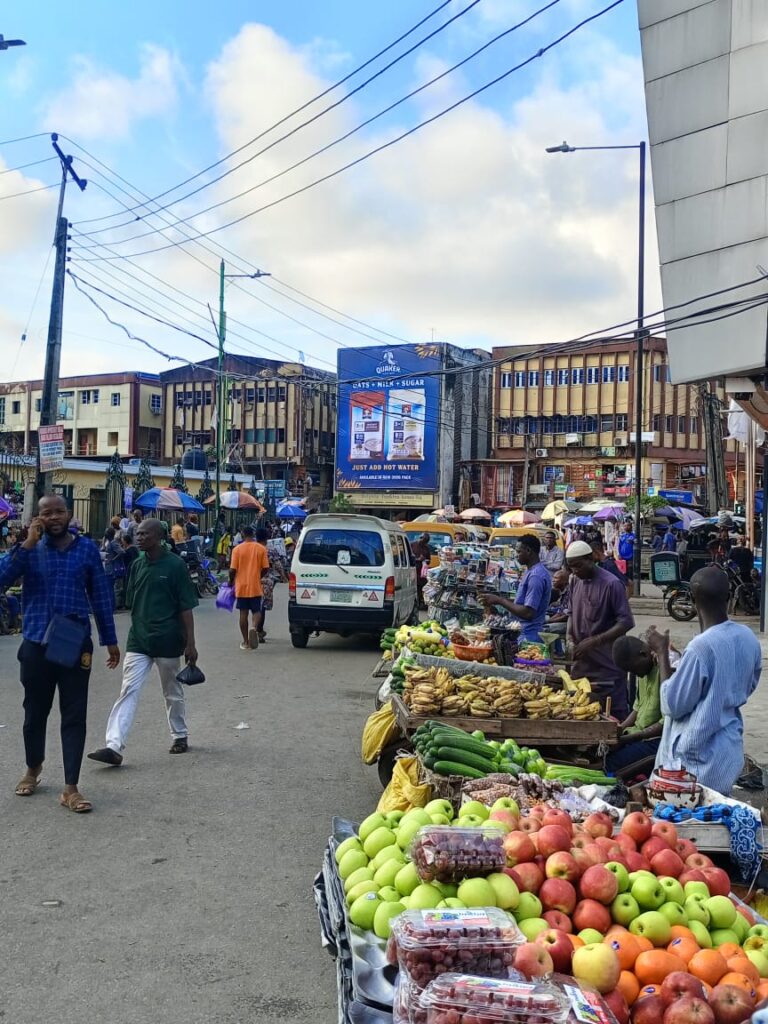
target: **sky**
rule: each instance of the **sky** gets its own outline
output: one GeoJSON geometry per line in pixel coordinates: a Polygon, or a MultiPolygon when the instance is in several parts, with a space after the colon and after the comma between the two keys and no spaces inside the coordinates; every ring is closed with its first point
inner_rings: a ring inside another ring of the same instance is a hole
{"type": "MultiPolygon", "coordinates": [[[[198,0],[114,4],[91,0],[69,7],[5,0],[0,32],[28,45],[0,52],[0,380],[42,377],[53,265],[52,244],[60,171],[47,133],[54,132],[87,187],[67,186],[64,210],[71,223],[61,374],[131,370],[155,372],[215,354],[219,260],[228,274],[268,273],[269,278],[226,278],[227,351],[335,368],[338,348],[401,341],[444,341],[466,347],[552,343],[628,320],[636,310],[638,172],[636,151],[546,155],[545,145],[637,144],[647,132],[635,2],[628,0],[449,112],[442,112],[531,57],[611,0],[447,0],[397,0],[369,5],[349,0],[208,3],[198,0]],[[433,121],[392,145],[385,145],[433,116],[433,121]],[[339,173],[333,173],[382,146],[387,147],[339,173]],[[455,71],[452,66],[491,43],[455,71]]],[[[651,200],[648,209],[647,310],[661,307],[651,200]]]]}

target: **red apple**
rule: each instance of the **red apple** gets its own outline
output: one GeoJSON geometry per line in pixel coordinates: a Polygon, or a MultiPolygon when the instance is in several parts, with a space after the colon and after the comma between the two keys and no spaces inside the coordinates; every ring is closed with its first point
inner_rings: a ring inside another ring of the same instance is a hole
{"type": "Polygon", "coordinates": [[[630,836],[638,846],[651,837],[652,833],[652,824],[650,818],[640,811],[636,811],[626,815],[621,826],[621,832],[630,836]]]}
{"type": "Polygon", "coordinates": [[[709,997],[709,1002],[715,1017],[716,1024],[740,1024],[744,1021],[748,1021],[753,1013],[754,1006],[750,997],[745,990],[735,985],[723,984],[715,986],[709,997]]]}
{"type": "Polygon", "coordinates": [[[567,915],[571,914],[575,907],[577,900],[576,890],[571,882],[562,877],[548,877],[541,886],[538,895],[545,910],[555,910],[567,915]]]}
{"type": "Polygon", "coordinates": [[[592,856],[583,848],[571,848],[570,853],[578,865],[580,873],[582,873],[592,866],[595,862],[592,856]]]}
{"type": "Polygon", "coordinates": [[[529,815],[519,819],[519,830],[529,835],[537,832],[541,826],[541,818],[529,815]]]}
{"type": "Polygon", "coordinates": [[[602,998],[616,1019],[619,1024],[628,1024],[630,1017],[630,1012],[625,997],[619,989],[615,989],[610,992],[602,995],[602,998]]]}
{"type": "Polygon", "coordinates": [[[502,844],[507,860],[507,866],[514,867],[520,863],[532,861],[536,853],[534,846],[529,836],[521,831],[514,831],[509,833],[505,836],[502,844]]]}
{"type": "Polygon", "coordinates": [[[579,881],[579,891],[584,900],[594,900],[606,906],[612,903],[618,893],[618,878],[603,865],[599,864],[588,868],[579,881]]]}
{"type": "Polygon", "coordinates": [[[681,971],[674,971],[664,978],[659,993],[666,1006],[685,996],[694,997],[702,999],[706,998],[705,990],[700,980],[687,972],[681,971]]]}
{"type": "Polygon", "coordinates": [[[660,1024],[666,1008],[664,1003],[659,995],[649,995],[638,999],[633,1005],[631,1014],[632,1024],[660,1024]]]}
{"type": "Polygon", "coordinates": [[[559,809],[550,807],[546,811],[542,820],[543,826],[553,825],[557,825],[565,829],[569,835],[573,835],[573,823],[571,818],[566,812],[559,809]]]}
{"type": "Polygon", "coordinates": [[[683,872],[684,868],[683,860],[671,849],[659,851],[655,856],[651,858],[651,870],[659,877],[668,876],[676,878],[683,872]]]}
{"type": "Polygon", "coordinates": [[[548,924],[551,928],[569,934],[573,932],[573,929],[570,917],[558,910],[550,910],[543,913],[542,917],[548,924]]]}
{"type": "Polygon", "coordinates": [[[543,856],[548,857],[556,852],[569,850],[571,845],[571,834],[561,826],[556,824],[552,825],[543,825],[537,834],[538,840],[538,850],[543,856]]]}
{"type": "Polygon", "coordinates": [[[580,830],[574,832],[571,841],[571,848],[584,848],[588,845],[594,842],[593,837],[587,833],[580,830]]]}
{"type": "Polygon", "coordinates": [[[685,996],[675,1001],[667,1007],[663,1017],[663,1024],[715,1024],[715,1016],[710,1006],[704,1000],[694,997],[685,996]]]}
{"type": "Polygon", "coordinates": [[[509,875],[517,885],[520,892],[529,892],[537,894],[543,882],[545,877],[544,873],[539,866],[531,862],[523,862],[518,864],[513,868],[509,868],[505,869],[505,873],[509,875]]]}
{"type": "Polygon", "coordinates": [[[548,878],[564,878],[571,882],[575,881],[579,876],[580,872],[578,864],[570,854],[564,851],[558,851],[547,858],[545,868],[545,873],[548,878]]]}
{"type": "Polygon", "coordinates": [[[637,852],[637,844],[634,838],[629,833],[621,831],[613,837],[615,840],[621,847],[625,854],[628,852],[637,852]]]}
{"type": "Polygon", "coordinates": [[[684,862],[688,857],[697,853],[697,849],[695,845],[691,840],[684,838],[678,838],[675,849],[678,854],[684,862]]]}
{"type": "Polygon", "coordinates": [[[577,904],[571,917],[574,929],[577,933],[587,928],[594,929],[604,935],[612,925],[611,915],[607,907],[592,899],[584,899],[577,904]]]}
{"type": "Polygon", "coordinates": [[[591,857],[593,863],[606,863],[610,858],[607,852],[594,841],[591,844],[587,845],[584,849],[587,855],[591,857]]]}
{"type": "Polygon", "coordinates": [[[728,874],[721,868],[714,867],[710,868],[704,868],[705,881],[710,891],[711,896],[728,896],[731,890],[730,880],[728,874]]]}
{"type": "Polygon", "coordinates": [[[600,836],[595,839],[595,843],[601,848],[608,857],[609,860],[613,860],[619,857],[623,857],[625,852],[617,841],[607,837],[600,836]]]}
{"type": "Polygon", "coordinates": [[[628,870],[632,872],[640,870],[650,870],[650,862],[640,853],[633,853],[630,851],[625,854],[628,870]]]}
{"type": "Polygon", "coordinates": [[[519,818],[510,811],[502,808],[500,808],[491,812],[487,821],[497,821],[506,827],[508,832],[518,830],[519,818]]]}
{"type": "Polygon", "coordinates": [[[678,840],[677,830],[671,822],[660,820],[656,820],[652,822],[651,833],[665,839],[671,848],[674,848],[678,840]]]}
{"type": "Polygon", "coordinates": [[[535,939],[535,943],[542,946],[549,953],[556,972],[564,974],[570,974],[573,946],[566,933],[553,929],[549,929],[540,933],[535,939]]]}
{"type": "Polygon", "coordinates": [[[696,852],[685,859],[686,867],[692,869],[702,869],[714,866],[714,862],[706,855],[700,852],[696,852]]]}
{"type": "Polygon", "coordinates": [[[583,829],[594,837],[602,836],[609,837],[613,835],[614,825],[613,820],[607,813],[601,812],[594,812],[587,817],[583,823],[583,829]]]}
{"type": "Polygon", "coordinates": [[[542,820],[550,808],[548,804],[537,804],[530,808],[528,813],[542,820]]]}
{"type": "Polygon", "coordinates": [[[667,850],[672,849],[663,837],[654,835],[640,846],[640,853],[649,861],[661,850],[667,850]]]}
{"type": "Polygon", "coordinates": [[[706,882],[706,877],[701,869],[692,869],[686,868],[681,874],[678,879],[681,885],[685,886],[686,883],[690,881],[706,882]]]}
{"type": "Polygon", "coordinates": [[[516,947],[513,967],[528,978],[540,977],[553,973],[554,967],[552,958],[543,945],[532,942],[528,942],[516,947]]]}

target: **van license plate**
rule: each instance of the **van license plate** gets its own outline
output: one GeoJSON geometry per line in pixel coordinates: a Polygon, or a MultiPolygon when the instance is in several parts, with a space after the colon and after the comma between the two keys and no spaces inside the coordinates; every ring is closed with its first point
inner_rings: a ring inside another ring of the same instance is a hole
{"type": "Polygon", "coordinates": [[[351,603],[352,599],[352,592],[344,590],[330,590],[330,599],[332,602],[343,603],[351,603]]]}

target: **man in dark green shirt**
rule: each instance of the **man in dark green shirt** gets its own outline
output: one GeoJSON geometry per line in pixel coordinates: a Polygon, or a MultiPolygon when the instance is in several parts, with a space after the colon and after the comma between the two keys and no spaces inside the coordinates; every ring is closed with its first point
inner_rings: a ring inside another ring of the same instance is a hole
{"type": "Polygon", "coordinates": [[[126,593],[126,606],[131,609],[131,626],[128,637],[121,692],[109,716],[106,733],[106,747],[89,754],[90,759],[116,766],[122,764],[122,755],[138,704],[140,692],[154,664],[158,666],[173,743],[170,753],[184,753],[189,748],[183,685],[176,679],[182,653],[189,664],[197,662],[192,610],[199,602],[183,560],[167,550],[163,543],[164,534],[162,523],[156,519],[146,519],[136,528],[136,542],[142,554],[132,565],[126,593]]]}

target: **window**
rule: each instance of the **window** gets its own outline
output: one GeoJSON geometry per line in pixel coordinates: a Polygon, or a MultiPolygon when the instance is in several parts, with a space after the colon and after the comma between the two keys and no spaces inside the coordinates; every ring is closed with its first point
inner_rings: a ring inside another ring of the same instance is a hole
{"type": "Polygon", "coordinates": [[[175,396],[175,403],[177,408],[184,406],[185,402],[185,396],[183,392],[177,392],[175,396]]]}
{"type": "Polygon", "coordinates": [[[659,432],[661,428],[661,418],[659,414],[654,414],[652,420],[652,430],[655,432],[659,432]]]}
{"type": "Polygon", "coordinates": [[[195,390],[194,393],[194,406],[198,407],[202,406],[203,402],[203,394],[202,390],[195,390]]]}
{"type": "Polygon", "coordinates": [[[610,414],[605,414],[600,416],[600,432],[609,432],[614,430],[614,416],[610,414]]]}
{"type": "Polygon", "coordinates": [[[121,394],[118,392],[112,392],[110,399],[110,403],[112,407],[119,407],[121,403],[121,394]]]}
{"type": "Polygon", "coordinates": [[[666,364],[655,364],[653,370],[654,382],[662,382],[660,381],[670,382],[671,378],[670,366],[666,364]]]}
{"type": "Polygon", "coordinates": [[[526,383],[526,375],[525,371],[514,371],[514,388],[521,388],[525,387],[526,383]]]}
{"type": "Polygon", "coordinates": [[[211,406],[213,402],[213,395],[212,391],[205,390],[204,395],[204,404],[207,406],[211,406]]]}
{"type": "Polygon", "coordinates": [[[677,416],[677,432],[681,434],[685,434],[686,428],[686,416],[677,416]]]}
{"type": "Polygon", "coordinates": [[[572,383],[575,385],[580,385],[584,383],[584,368],[573,368],[572,373],[572,383]]]}
{"type": "Polygon", "coordinates": [[[619,432],[623,432],[627,430],[627,414],[617,414],[615,420],[615,429],[619,432]]]}
{"type": "Polygon", "coordinates": [[[265,428],[256,428],[255,435],[255,442],[258,444],[264,444],[265,440],[265,428]]]}
{"type": "Polygon", "coordinates": [[[585,432],[590,433],[597,433],[597,416],[586,416],[584,419],[583,428],[585,432]]]}
{"type": "Polygon", "coordinates": [[[107,439],[107,443],[109,448],[117,449],[118,445],[118,431],[108,432],[107,439]]]}
{"type": "Polygon", "coordinates": [[[275,402],[276,398],[276,388],[273,386],[267,388],[267,401],[271,403],[271,402],[275,402]]]}
{"type": "Polygon", "coordinates": [[[42,405],[42,400],[41,398],[37,398],[36,400],[35,398],[35,411],[39,413],[40,411],[41,413],[42,405]]]}
{"type": "Polygon", "coordinates": [[[285,444],[285,428],[277,428],[277,444],[285,444]]]}
{"type": "Polygon", "coordinates": [[[151,412],[158,414],[162,411],[162,396],[159,394],[152,394],[150,397],[150,408],[151,412]]]}
{"type": "Polygon", "coordinates": [[[80,392],[80,396],[81,404],[85,405],[90,404],[91,398],[91,394],[89,390],[84,390],[80,392]]]}
{"type": "Polygon", "coordinates": [[[255,400],[255,388],[246,388],[246,403],[253,404],[255,400]]]}
{"type": "Polygon", "coordinates": [[[175,435],[175,445],[180,448],[183,444],[183,436],[180,432],[175,435]]]}
{"type": "Polygon", "coordinates": [[[597,384],[599,380],[599,367],[593,366],[587,367],[587,384],[597,384]]]}
{"type": "Polygon", "coordinates": [[[673,430],[673,416],[668,414],[665,418],[665,432],[670,434],[673,430]]]}
{"type": "Polygon", "coordinates": [[[300,562],[304,564],[319,565],[334,565],[338,564],[362,567],[380,566],[384,564],[384,548],[381,536],[378,532],[364,530],[330,529],[310,529],[304,533],[300,550],[300,562]]]}
{"type": "Polygon", "coordinates": [[[558,385],[567,386],[569,382],[569,372],[567,368],[565,369],[558,369],[557,374],[557,381],[558,385]]]}
{"type": "Polygon", "coordinates": [[[528,386],[533,387],[538,386],[539,382],[539,371],[529,371],[528,376],[528,386]]]}
{"type": "Polygon", "coordinates": [[[555,370],[544,370],[544,387],[550,387],[554,386],[555,380],[555,370]]]}
{"type": "Polygon", "coordinates": [[[245,429],[244,435],[244,439],[246,444],[253,444],[255,437],[255,429],[245,429]]]}
{"type": "Polygon", "coordinates": [[[693,433],[698,433],[699,426],[698,423],[698,417],[693,415],[690,419],[690,431],[693,435],[693,433]]]}
{"type": "Polygon", "coordinates": [[[57,411],[57,419],[70,420],[74,418],[74,391],[58,392],[57,411]]]}
{"type": "Polygon", "coordinates": [[[91,398],[92,404],[98,404],[100,395],[99,389],[93,389],[91,393],[91,398]]]}
{"type": "Polygon", "coordinates": [[[6,400],[4,396],[0,398],[0,424],[5,424],[6,400]]]}
{"type": "Polygon", "coordinates": [[[500,386],[503,388],[512,388],[512,372],[505,372],[501,374],[501,382],[500,386]]]}
{"type": "Polygon", "coordinates": [[[287,399],[287,385],[279,385],[277,391],[277,402],[285,402],[287,399]]]}
{"type": "Polygon", "coordinates": [[[622,364],[617,367],[618,373],[618,382],[625,383],[629,381],[629,364],[622,364]]]}
{"type": "Polygon", "coordinates": [[[19,415],[21,411],[21,402],[15,399],[12,403],[12,414],[19,415]]]}
{"type": "Polygon", "coordinates": [[[266,397],[264,388],[257,388],[257,403],[264,403],[266,397]]]}
{"type": "Polygon", "coordinates": [[[271,428],[267,427],[266,430],[266,443],[271,444],[275,444],[275,438],[276,432],[275,428],[271,428]]]}
{"type": "Polygon", "coordinates": [[[603,383],[612,383],[615,381],[616,367],[612,365],[603,366],[602,371],[602,379],[603,383]]]}

